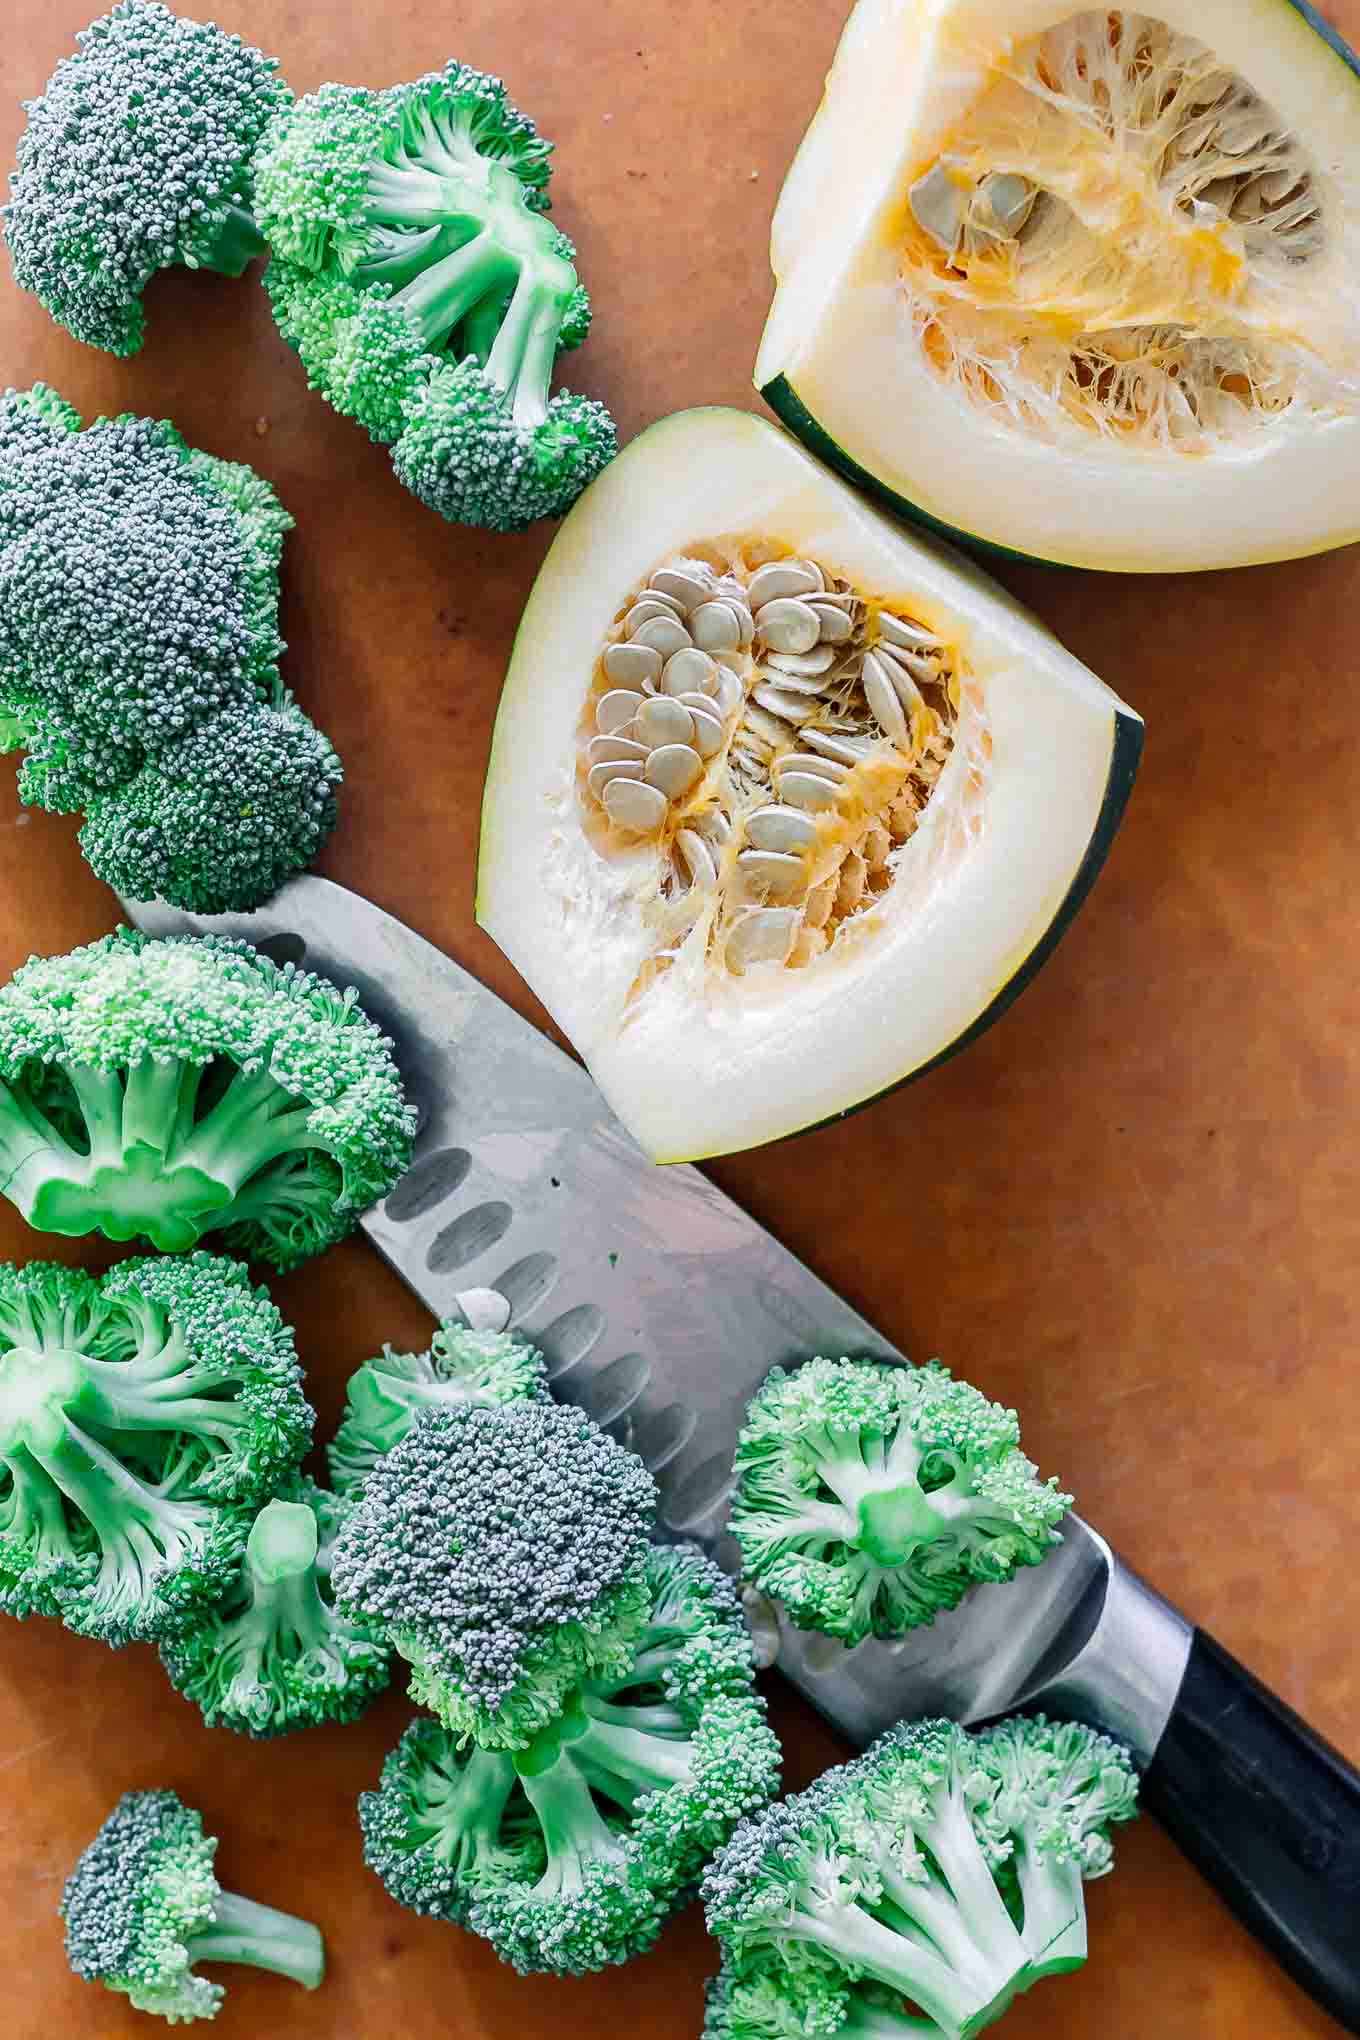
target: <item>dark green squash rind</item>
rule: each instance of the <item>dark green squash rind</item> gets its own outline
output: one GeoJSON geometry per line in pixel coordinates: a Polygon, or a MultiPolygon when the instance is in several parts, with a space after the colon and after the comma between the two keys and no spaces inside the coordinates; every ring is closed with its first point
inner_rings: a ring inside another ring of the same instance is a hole
{"type": "Polygon", "coordinates": [[[817,457],[893,516],[924,527],[948,541],[989,558],[1042,567],[1062,567],[1068,563],[1049,560],[1009,548],[938,519],[907,498],[898,495],[846,453],[805,406],[782,373],[758,391],[786,427],[817,457]]]}

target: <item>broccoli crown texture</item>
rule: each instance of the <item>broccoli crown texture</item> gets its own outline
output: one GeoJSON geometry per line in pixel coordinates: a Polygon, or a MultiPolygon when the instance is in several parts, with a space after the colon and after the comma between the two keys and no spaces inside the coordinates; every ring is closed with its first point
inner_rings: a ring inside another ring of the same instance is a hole
{"type": "Polygon", "coordinates": [[[171,1790],[129,1792],[124,1796],[80,1858],[65,1885],[62,1903],[68,1961],[78,1976],[126,1994],[134,2007],[176,2024],[214,2018],[224,1998],[224,1986],[194,1973],[197,1962],[230,1963],[267,1969],[314,1989],[323,1978],[325,1953],[318,1930],[309,1923],[221,1890],[213,1871],[217,1840],[204,1835],[200,1813],[185,1806],[171,1790]]]}
{"type": "Polygon", "coordinates": [[[310,1441],[312,1413],[305,1400],[291,1332],[268,1297],[238,1264],[199,1252],[182,1260],[127,1260],[102,1279],[47,1263],[0,1267],[0,1605],[13,1615],[48,1614],[115,1644],[165,1633],[221,1593],[240,1557],[253,1505],[298,1463],[310,1441]]]}
{"type": "Polygon", "coordinates": [[[246,944],[211,936],[155,938],[122,928],[93,944],[53,958],[32,959],[0,991],[0,1183],[33,1227],[74,1236],[97,1231],[119,1241],[145,1236],[161,1250],[183,1251],[209,1231],[221,1232],[231,1249],[288,1269],[351,1232],[360,1212],[389,1191],[408,1163],[415,1124],[386,1039],[348,993],[311,974],[276,965],[246,944]]]}
{"type": "Polygon", "coordinates": [[[329,1586],[329,1553],[348,1509],[309,1479],[298,1475],[263,1506],[249,1529],[241,1571],[221,1600],[196,1612],[191,1623],[161,1644],[161,1659],[174,1686],[200,1707],[209,1725],[222,1725],[256,1737],[269,1737],[325,1722],[347,1722],[357,1718],[390,1681],[390,1651],[371,1631],[336,1612],[329,1586]]]}
{"type": "Polygon", "coordinates": [[[421,1410],[471,1402],[498,1405],[526,1400],[543,1401],[548,1397],[546,1369],[541,1353],[511,1334],[474,1330],[451,1319],[440,1325],[425,1353],[398,1352],[386,1345],[381,1356],[365,1363],[349,1378],[345,1417],[327,1449],[332,1481],[338,1494],[353,1494],[360,1488],[380,1459],[402,1440],[421,1410]]]}
{"type": "Polygon", "coordinates": [[[1112,1825],[1132,1820],[1137,1810],[1138,1780],[1126,1748],[1083,1724],[1034,1715],[1009,1718],[981,1732],[975,1741],[979,1768],[972,1785],[973,1818],[1020,1930],[1036,1977],[1079,1968],[1088,1953],[1083,1882],[1106,1875],[1113,1867],[1112,1825]]]}
{"type": "Polygon", "coordinates": [[[332,747],[288,696],[279,679],[279,569],[283,539],[293,522],[267,483],[250,468],[200,453],[167,422],[127,416],[82,426],[78,414],[45,385],[0,397],[0,748],[26,750],[19,786],[23,799],[59,812],[90,811],[81,844],[98,874],[129,895],[161,898],[192,912],[249,911],[313,857],[334,825],[341,768],[332,747]]]}
{"type": "Polygon", "coordinates": [[[145,337],[142,292],[157,270],[178,264],[237,276],[265,246],[251,218],[251,158],[268,121],[289,100],[273,59],[216,26],[183,19],[155,0],[123,0],[77,36],[78,53],[61,61],[40,97],[29,102],[3,221],[15,276],[79,342],[120,355],[135,354],[145,337]]]}
{"type": "Polygon", "coordinates": [[[566,1693],[584,1677],[626,1669],[648,1608],[646,1563],[657,1492],[645,1467],[578,1410],[549,1403],[521,1402],[499,1407],[469,1403],[426,1409],[370,1474],[336,1546],[332,1583],[341,1609],[375,1626],[412,1665],[410,1691],[452,1730],[492,1747],[522,1748],[555,1719],[566,1693]]]}
{"type": "Polygon", "coordinates": [[[783,1602],[796,1622],[855,1643],[868,1635],[896,1637],[958,1603],[973,1583],[1005,1581],[1022,1565],[1037,1564],[1061,1538],[1057,1527],[1072,1501],[1020,1451],[1018,1419],[935,1362],[921,1368],[818,1358],[790,1373],[775,1368],[750,1404],[735,1458],[737,1482],[730,1523],[750,1579],[783,1602]]]}
{"type": "Polygon", "coordinates": [[[397,477],[444,517],[506,531],[564,511],[616,450],[614,426],[601,404],[550,391],[557,354],[582,342],[590,324],[589,302],[576,276],[573,245],[544,219],[550,147],[509,101],[501,81],[452,61],[443,71],[381,91],[331,84],[280,112],[264,135],[256,165],[260,222],[273,250],[266,280],[280,330],[299,354],[311,385],[393,451],[397,477]]]}
{"type": "Polygon", "coordinates": [[[744,1815],[765,1803],[778,1784],[780,1754],[753,1690],[753,1658],[733,1589],[717,1568],[691,1547],[655,1548],[648,1561],[650,1613],[626,1670],[586,1681],[527,1749],[514,1754],[478,1748],[433,1723],[415,1723],[385,1766],[379,1790],[360,1799],[366,1859],[400,1904],[471,1927],[521,1972],[586,1973],[644,1951],[688,1894],[704,1863],[744,1815]]]}
{"type": "Polygon", "coordinates": [[[327,737],[285,696],[278,707],[233,703],[156,754],[128,784],[92,798],[79,843],[95,874],[127,898],[162,898],[190,913],[213,914],[248,911],[273,895],[289,876],[309,865],[334,828],[342,766],[327,737]]]}
{"type": "MultiPolygon", "coordinates": [[[[764,2002],[786,2004],[792,2031],[832,2034],[875,2011],[931,2021],[948,2040],[966,2040],[996,2019],[1031,1979],[1026,1948],[1008,1910],[971,1813],[978,1759],[976,1742],[950,1721],[938,1720],[899,1725],[853,1762],[827,1772],[808,1790],[744,1822],[711,1866],[704,1884],[708,1924],[721,1943],[733,1987],[760,1988],[764,2002]]],[[[728,2020],[732,2040],[763,2030],[746,2016],[728,2020]]]]}

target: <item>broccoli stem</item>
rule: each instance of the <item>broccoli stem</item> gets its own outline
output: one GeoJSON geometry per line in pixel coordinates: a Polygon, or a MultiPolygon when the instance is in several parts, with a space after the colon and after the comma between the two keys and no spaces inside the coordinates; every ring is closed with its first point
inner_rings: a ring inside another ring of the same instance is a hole
{"type": "Polygon", "coordinates": [[[1038,1976],[1062,1973],[1083,1966],[1088,1952],[1085,1900],[1080,1865],[1038,1847],[1033,1836],[1022,1831],[1014,1861],[1023,1903],[1022,1938],[1038,1976]]]}
{"type": "Polygon", "coordinates": [[[261,1968],[290,1978],[309,1989],[316,1989],[323,1980],[325,1967],[324,1947],[319,1930],[309,1922],[227,1892],[220,1892],[214,1903],[212,1925],[187,1939],[186,1945],[191,1963],[225,1963],[261,1968]]]}
{"type": "Polygon", "coordinates": [[[226,1687],[229,1704],[247,1714],[252,1713],[252,1697],[266,1681],[268,1661],[276,1654],[290,1660],[311,1655],[334,1656],[338,1673],[344,1670],[338,1655],[333,1652],[333,1618],[320,1594],[315,1567],[318,1548],[317,1519],[307,1505],[274,1500],[258,1514],[247,1541],[244,1581],[249,1597],[248,1605],[227,1622],[230,1655],[237,1666],[226,1687]]]}
{"type": "Polygon", "coordinates": [[[233,278],[240,276],[251,261],[268,253],[268,245],[258,228],[252,214],[244,207],[231,204],[220,227],[211,239],[195,247],[191,256],[186,250],[185,261],[187,267],[204,269],[233,278]]]}
{"type": "Polygon", "coordinates": [[[978,1970],[962,1975],[948,1958],[893,1927],[880,1922],[869,1910],[853,1901],[845,1901],[810,1911],[797,1910],[782,1921],[782,1935],[827,1949],[841,1963],[864,1972],[916,2003],[953,2040],[969,2040],[995,2017],[1017,1988],[1024,1964],[995,1963],[985,1983],[978,1970]]]}
{"type": "Polygon", "coordinates": [[[471,240],[438,259],[394,293],[391,302],[405,314],[427,346],[435,347],[489,294],[503,295],[514,267],[489,230],[483,229],[471,240]]]}
{"type": "Polygon", "coordinates": [[[626,1808],[642,1793],[689,1781],[693,1774],[693,1746],[688,1739],[681,1740],[672,1735],[657,1735],[627,1724],[628,1710],[609,1709],[588,1695],[584,1727],[565,1744],[565,1752],[589,1784],[626,1808]]]}
{"type": "MultiPolygon", "coordinates": [[[[527,267],[521,271],[509,306],[484,367],[487,378],[510,398],[514,424],[532,430],[547,418],[550,388],[565,300],[550,278],[527,267]]],[[[545,258],[563,269],[570,267],[556,258],[545,258]]]]}
{"type": "Polygon", "coordinates": [[[415,1802],[417,1819],[431,1842],[435,1855],[461,1875],[474,1873],[478,1863],[492,1857],[498,1849],[502,1817],[518,1782],[514,1762],[507,1753],[474,1748],[465,1764],[441,1763],[423,1771],[415,1802]]]}
{"type": "Polygon", "coordinates": [[[587,1780],[571,1756],[562,1751],[541,1770],[537,1744],[514,1759],[519,1782],[536,1815],[547,1854],[545,1869],[533,1889],[533,1897],[542,1900],[575,1896],[584,1889],[586,1872],[592,1864],[626,1861],[626,1851],[598,1808],[587,1780]]]}

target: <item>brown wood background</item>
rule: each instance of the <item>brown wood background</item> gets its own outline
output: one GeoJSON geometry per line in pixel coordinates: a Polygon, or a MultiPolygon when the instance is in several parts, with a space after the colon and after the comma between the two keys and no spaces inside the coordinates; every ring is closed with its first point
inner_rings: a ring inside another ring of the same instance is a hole
{"type": "MultiPolygon", "coordinates": [[[[717,1167],[724,1185],[920,1359],[936,1353],[1024,1413],[1029,1447],[1136,1565],[1360,1760],[1360,1370],[1360,1043],[1357,1039],[1356,853],[1360,803],[1356,694],[1360,561],[1354,552],[1254,572],[1154,581],[1008,569],[1007,581],[1148,719],[1147,757],[1126,826],[1088,908],[1019,1006],[970,1053],[845,1124],[717,1167]]],[[[347,761],[343,821],[321,867],[404,917],[528,1013],[535,1004],[472,919],[480,786],[498,687],[518,615],[550,532],[509,539],[448,528],[397,487],[382,453],[308,394],[257,285],[177,274],[152,286],[146,351],[122,364],[77,347],[16,290],[0,262],[0,384],[46,378],[83,409],[168,413],[196,444],[261,468],[299,520],[285,560],[289,679],[347,761]]],[[[150,2024],[66,1973],[54,1909],[64,1873],[122,1789],[170,1783],[206,1811],[226,1883],[319,1920],[331,1947],[331,1978],[317,1995],[242,1973],[217,2024],[223,2040],[278,2034],[349,2040],[696,2034],[711,1952],[693,1913],[633,1968],[574,1983],[517,1980],[473,1938],[398,1910],[363,1868],[353,1806],[410,1712],[396,1693],[356,1727],[259,1747],[204,1727],[142,1647],[116,1654],[38,1621],[0,1629],[0,2030],[11,2040],[144,2035],[150,2024]]],[[[599,326],[571,376],[610,402],[625,434],[690,403],[757,405],[747,378],[767,302],[767,217],[841,27],[843,0],[758,9],[721,0],[463,0],[449,8],[225,0],[219,19],[276,51],[297,90],[331,77],[385,84],[457,56],[497,72],[558,145],[557,218],[577,239],[599,326]]],[[[1014,2040],[1321,2040],[1334,2030],[1252,1945],[1150,1821],[1121,1839],[1117,1876],[1092,1890],[1094,1956],[1084,1973],[1022,2001],[1004,2028],[1014,2040]]],[[[114,908],[78,860],[72,823],[18,810],[11,764],[0,760],[0,970],[106,930],[114,908]]],[[[424,1342],[425,1314],[360,1244],[278,1286],[295,1321],[325,1435],[350,1370],[386,1339],[424,1342]]],[[[81,0],[10,0],[0,55],[0,163],[10,159],[20,96],[36,92],[86,14],[81,0]]],[[[795,1786],[838,1752],[798,1701],[773,1695],[795,1786]]],[[[0,1255],[53,1253],[0,1203],[0,1255]]],[[[1338,24],[1360,40],[1360,0],[1343,0],[1338,24]]]]}

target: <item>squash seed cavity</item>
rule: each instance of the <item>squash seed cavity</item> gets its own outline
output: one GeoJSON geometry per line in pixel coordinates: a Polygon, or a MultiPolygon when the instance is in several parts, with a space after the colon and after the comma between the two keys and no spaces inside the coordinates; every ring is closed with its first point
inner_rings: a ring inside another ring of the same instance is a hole
{"type": "Polygon", "coordinates": [[[705,545],[663,562],[624,606],[601,653],[580,730],[579,787],[588,833],[604,855],[653,841],[660,852],[657,969],[701,928],[710,964],[738,977],[759,963],[799,969],[829,950],[848,925],[880,902],[894,882],[900,850],[914,835],[953,746],[960,708],[961,661],[957,650],[904,607],[866,594],[809,557],[777,556],[768,544],[705,545]]]}
{"type": "Polygon", "coordinates": [[[935,373],[992,416],[1026,432],[1054,433],[1071,427],[1189,453],[1253,436],[1294,406],[1325,413],[1355,399],[1345,359],[1354,346],[1334,316],[1336,289],[1321,277],[1330,237],[1322,186],[1306,151],[1265,101],[1206,46],[1151,16],[1092,10],[988,58],[989,81],[936,157],[921,165],[906,194],[903,274],[915,342],[935,373]]]}

